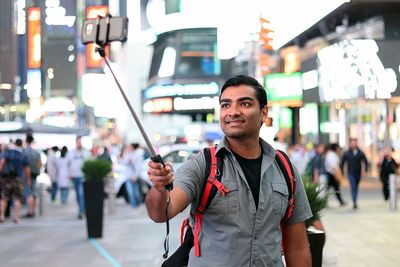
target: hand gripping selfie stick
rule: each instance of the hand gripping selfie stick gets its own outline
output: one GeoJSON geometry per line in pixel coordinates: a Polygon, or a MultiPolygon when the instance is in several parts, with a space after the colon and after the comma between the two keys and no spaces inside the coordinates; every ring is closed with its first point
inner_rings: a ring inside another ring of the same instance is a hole
{"type": "MultiPolygon", "coordinates": [[[[154,148],[148,137],[148,136],[143,127],[140,120],[139,119],[130,102],[127,97],[118,80],[111,67],[103,45],[99,45],[101,46],[96,47],[96,50],[104,60],[110,71],[128,107],[144,139],[151,154],[151,159],[152,161],[160,163],[165,167],[165,163],[160,155],[156,153],[154,148]]],[[[170,192],[173,188],[173,184],[169,184],[164,187],[170,192]]]]}

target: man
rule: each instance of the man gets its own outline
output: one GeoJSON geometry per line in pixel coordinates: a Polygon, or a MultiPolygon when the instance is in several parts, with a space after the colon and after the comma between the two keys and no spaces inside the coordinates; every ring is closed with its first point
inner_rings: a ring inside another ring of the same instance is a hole
{"type": "Polygon", "coordinates": [[[143,163],[143,154],[139,148],[139,143],[132,143],[127,146],[127,150],[125,151],[122,159],[122,163],[126,168],[128,180],[126,181],[125,186],[127,193],[129,197],[129,201],[132,207],[138,207],[142,202],[139,185],[138,179],[141,171],[141,166],[143,163]]]}
{"type": "Polygon", "coordinates": [[[17,139],[15,143],[15,148],[10,148],[2,152],[0,156],[1,185],[2,189],[1,193],[0,214],[0,223],[5,222],[5,212],[8,200],[13,198],[13,221],[17,224],[19,221],[19,215],[20,211],[21,203],[23,199],[23,191],[22,176],[25,175],[26,182],[30,187],[31,181],[30,170],[26,156],[23,155],[22,150],[22,139],[17,139]]]}
{"type": "Polygon", "coordinates": [[[57,177],[58,175],[57,159],[58,159],[57,153],[59,149],[58,146],[54,146],[48,149],[47,160],[47,164],[46,166],[48,175],[49,175],[51,182],[51,201],[52,203],[56,203],[56,197],[58,189],[57,177]]]}
{"type": "MultiPolygon", "coordinates": [[[[189,257],[189,266],[283,266],[281,258],[281,243],[283,246],[287,267],[295,267],[311,266],[310,254],[304,221],[312,215],[298,171],[294,171],[296,179],[294,198],[295,202],[294,214],[281,225],[281,221],[288,206],[288,189],[284,177],[275,161],[275,150],[259,137],[259,131],[268,114],[266,91],[256,80],[250,77],[240,75],[228,80],[222,88],[220,98],[220,124],[225,137],[217,148],[217,156],[223,157],[223,173],[221,182],[230,190],[224,197],[218,192],[205,212],[199,240],[201,247],[201,257],[196,257],[192,248],[189,257]]],[[[153,185],[146,198],[146,204],[149,215],[156,222],[166,222],[166,208],[168,213],[168,217],[172,218],[191,204],[191,224],[201,194],[202,188],[206,181],[204,155],[202,152],[187,161],[174,174],[171,165],[167,163],[165,168],[160,164],[150,160],[148,173],[153,185]],[[164,187],[174,181],[174,189],[169,193],[164,187]]]]}
{"type": "Polygon", "coordinates": [[[83,165],[84,161],[90,157],[90,152],[83,148],[81,138],[79,135],[76,139],[76,148],[71,150],[67,154],[69,176],[73,183],[76,195],[76,199],[78,206],[79,211],[78,214],[78,219],[83,219],[85,212],[84,203],[83,182],[84,176],[83,178],[83,173],[81,169],[83,165]]]}
{"type": "Polygon", "coordinates": [[[27,214],[23,217],[28,218],[32,218],[35,216],[36,204],[37,193],[36,184],[36,179],[40,172],[42,165],[41,157],[39,152],[32,148],[32,144],[34,140],[33,135],[27,135],[25,141],[25,147],[23,150],[23,154],[27,157],[29,166],[31,171],[31,182],[29,186],[26,183],[27,201],[27,209],[28,207],[27,214]]]}
{"type": "Polygon", "coordinates": [[[357,138],[350,138],[350,144],[349,148],[343,155],[341,162],[341,169],[343,174],[348,177],[350,183],[352,199],[353,203],[353,209],[358,209],[357,200],[359,183],[361,179],[362,175],[362,162],[364,165],[364,169],[366,173],[368,169],[368,161],[365,155],[357,145],[357,138]],[[347,172],[346,174],[344,166],[347,162],[347,172]]]}

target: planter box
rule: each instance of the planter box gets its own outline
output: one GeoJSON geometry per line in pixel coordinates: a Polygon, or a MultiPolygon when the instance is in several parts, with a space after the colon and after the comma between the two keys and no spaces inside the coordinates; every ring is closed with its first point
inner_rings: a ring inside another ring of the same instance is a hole
{"type": "Polygon", "coordinates": [[[103,218],[104,192],[104,181],[86,181],[83,183],[84,189],[85,206],[87,227],[88,238],[102,238],[103,218]]]}
{"type": "Polygon", "coordinates": [[[307,234],[309,242],[312,259],[312,267],[321,267],[322,265],[323,249],[325,241],[325,233],[324,231],[316,230],[309,230],[311,229],[307,230],[307,234]]]}

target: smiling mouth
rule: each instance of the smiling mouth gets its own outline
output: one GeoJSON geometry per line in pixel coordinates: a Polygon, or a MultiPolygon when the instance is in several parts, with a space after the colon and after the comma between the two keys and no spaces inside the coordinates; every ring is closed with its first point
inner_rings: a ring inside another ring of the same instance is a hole
{"type": "Polygon", "coordinates": [[[226,124],[231,125],[240,125],[244,123],[244,121],[242,120],[236,120],[234,121],[230,121],[226,122],[226,124]]]}

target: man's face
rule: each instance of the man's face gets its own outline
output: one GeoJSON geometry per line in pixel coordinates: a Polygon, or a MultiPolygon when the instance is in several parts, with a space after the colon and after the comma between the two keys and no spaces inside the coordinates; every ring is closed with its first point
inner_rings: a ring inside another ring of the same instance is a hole
{"type": "Polygon", "coordinates": [[[221,129],[228,138],[254,137],[258,139],[261,123],[266,120],[268,113],[268,108],[266,106],[260,110],[259,103],[256,97],[255,89],[246,85],[241,85],[237,86],[232,86],[225,89],[220,98],[220,119],[221,129]]]}
{"type": "Polygon", "coordinates": [[[357,140],[355,139],[351,139],[350,142],[350,147],[351,149],[355,149],[357,146],[357,140]]]}
{"type": "Polygon", "coordinates": [[[82,147],[81,139],[79,138],[77,139],[76,140],[76,147],[79,149],[83,148],[82,147]]]}

